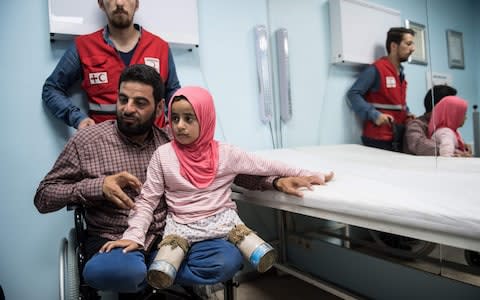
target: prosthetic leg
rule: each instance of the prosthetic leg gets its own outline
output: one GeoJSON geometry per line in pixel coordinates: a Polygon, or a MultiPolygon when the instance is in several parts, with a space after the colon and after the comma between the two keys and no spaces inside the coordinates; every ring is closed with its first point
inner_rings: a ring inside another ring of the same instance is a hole
{"type": "Polygon", "coordinates": [[[277,255],[276,250],[270,245],[257,236],[254,232],[243,224],[238,224],[228,233],[228,240],[238,247],[243,256],[254,266],[257,271],[263,273],[270,269],[276,261],[277,255]]]}
{"type": "Polygon", "coordinates": [[[177,235],[167,235],[158,245],[159,250],[155,258],[148,271],[147,278],[148,283],[153,287],[159,289],[166,288],[172,285],[176,276],[179,267],[184,258],[189,248],[187,240],[177,235]]]}

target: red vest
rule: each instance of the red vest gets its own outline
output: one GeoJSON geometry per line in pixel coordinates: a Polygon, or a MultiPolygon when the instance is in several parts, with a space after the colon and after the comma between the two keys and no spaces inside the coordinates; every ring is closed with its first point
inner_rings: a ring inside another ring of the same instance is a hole
{"type": "MultiPolygon", "coordinates": [[[[119,77],[125,67],[126,66],[114,47],[108,44],[103,38],[104,29],[87,35],[83,35],[76,38],[76,46],[83,69],[83,78],[81,86],[88,95],[90,117],[97,123],[107,120],[116,118],[116,107],[119,77]]],[[[130,64],[146,64],[156,68],[160,75],[164,82],[168,76],[168,54],[169,48],[167,42],[143,29],[142,33],[134,52],[130,64]]],[[[154,123],[159,127],[164,127],[164,113],[154,123]]]]}
{"type": "MultiPolygon", "coordinates": [[[[394,117],[395,123],[400,124],[404,124],[407,116],[406,103],[407,80],[400,81],[400,77],[395,66],[385,57],[383,57],[373,63],[379,73],[380,84],[377,92],[369,91],[365,96],[366,100],[373,105],[379,112],[389,114],[394,117]]],[[[388,125],[383,125],[379,126],[375,125],[373,121],[368,120],[364,122],[363,131],[363,136],[373,139],[387,141],[391,141],[393,138],[393,134],[392,127],[388,125]]]]}

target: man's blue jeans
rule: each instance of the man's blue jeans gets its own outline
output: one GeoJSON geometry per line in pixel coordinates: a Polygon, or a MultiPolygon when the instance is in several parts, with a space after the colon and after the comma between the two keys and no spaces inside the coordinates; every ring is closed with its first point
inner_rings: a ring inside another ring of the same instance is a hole
{"type": "MultiPolygon", "coordinates": [[[[148,267],[153,260],[157,251],[152,251],[147,257],[147,263],[146,265],[144,255],[138,251],[123,253],[123,248],[117,248],[108,253],[96,253],[86,264],[83,273],[83,278],[88,285],[99,290],[105,290],[114,291],[122,293],[134,293],[143,290],[146,286],[146,276],[148,267]]],[[[223,239],[213,239],[192,244],[184,260],[177,273],[175,283],[183,285],[206,284],[212,284],[225,281],[233,277],[236,272],[240,269],[243,259],[238,249],[231,243],[223,239]]]]}

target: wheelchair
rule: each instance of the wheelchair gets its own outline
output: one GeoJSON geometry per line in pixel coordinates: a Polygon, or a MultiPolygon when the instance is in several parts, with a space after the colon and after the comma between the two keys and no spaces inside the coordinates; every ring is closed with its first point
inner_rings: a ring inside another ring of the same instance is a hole
{"type": "MultiPolygon", "coordinates": [[[[99,300],[100,296],[98,295],[97,290],[87,285],[84,281],[82,275],[86,260],[86,253],[85,248],[86,234],[85,211],[83,207],[79,206],[68,206],[67,210],[74,210],[74,228],[69,230],[68,238],[63,238],[60,244],[59,263],[59,282],[60,300],[99,300]]],[[[201,300],[202,298],[195,293],[193,287],[183,286],[179,288],[156,289],[149,286],[146,293],[142,296],[139,296],[139,300],[157,299],[160,294],[166,299],[182,299],[201,300]]],[[[224,300],[234,300],[234,289],[238,287],[239,283],[231,279],[223,282],[224,300]]]]}

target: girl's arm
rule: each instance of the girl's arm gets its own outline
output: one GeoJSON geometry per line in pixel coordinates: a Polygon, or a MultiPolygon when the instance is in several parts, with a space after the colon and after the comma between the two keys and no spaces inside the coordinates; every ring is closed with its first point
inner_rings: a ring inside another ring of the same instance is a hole
{"type": "Polygon", "coordinates": [[[438,152],[440,156],[449,157],[454,157],[457,141],[456,143],[456,138],[455,134],[451,129],[447,128],[440,128],[436,130],[432,136],[438,146],[438,152]]]}
{"type": "Polygon", "coordinates": [[[160,201],[165,201],[163,197],[164,193],[164,183],[163,172],[161,167],[159,150],[157,149],[152,157],[147,170],[147,177],[139,196],[135,197],[135,207],[130,210],[128,221],[129,228],[124,233],[122,239],[132,241],[143,247],[144,246],[145,238],[147,232],[153,219],[153,213],[156,207],[159,205],[160,201]]]}
{"type": "Polygon", "coordinates": [[[225,150],[229,161],[227,163],[228,167],[233,174],[242,174],[266,176],[280,176],[284,177],[293,176],[318,176],[324,184],[325,181],[325,173],[310,171],[304,169],[296,168],[282,162],[273,160],[266,159],[260,156],[242,150],[230,145],[225,145],[225,150]]]}

